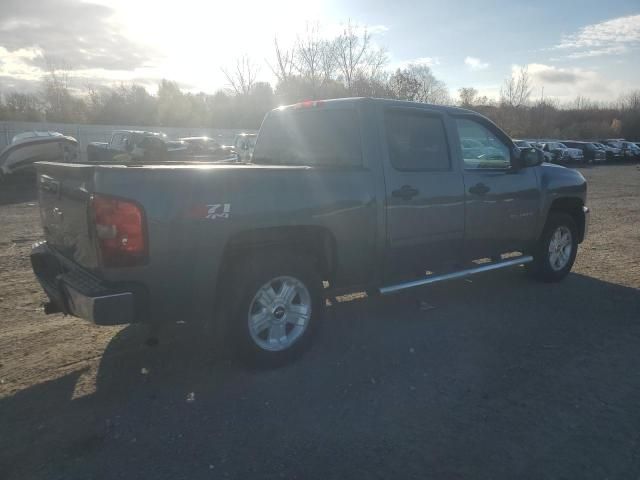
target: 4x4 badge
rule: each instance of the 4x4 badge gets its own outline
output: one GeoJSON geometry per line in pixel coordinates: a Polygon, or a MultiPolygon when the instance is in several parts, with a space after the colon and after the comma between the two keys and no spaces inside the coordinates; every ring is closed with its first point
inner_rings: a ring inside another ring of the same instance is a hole
{"type": "Polygon", "coordinates": [[[226,204],[221,204],[207,205],[208,209],[207,214],[205,218],[209,219],[224,218],[229,218],[230,216],[231,204],[225,203],[226,204]]]}

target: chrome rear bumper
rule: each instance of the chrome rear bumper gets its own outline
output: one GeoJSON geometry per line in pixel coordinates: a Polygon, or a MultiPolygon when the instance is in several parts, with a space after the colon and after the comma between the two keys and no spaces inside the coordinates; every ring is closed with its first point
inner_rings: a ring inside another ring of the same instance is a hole
{"type": "Polygon", "coordinates": [[[135,298],[132,292],[115,290],[108,287],[88,272],[78,268],[72,268],[47,246],[46,242],[35,244],[31,254],[32,268],[40,284],[49,298],[51,303],[45,307],[45,313],[53,313],[60,312],[82,318],[100,325],[109,325],[126,324],[135,322],[135,298]]]}

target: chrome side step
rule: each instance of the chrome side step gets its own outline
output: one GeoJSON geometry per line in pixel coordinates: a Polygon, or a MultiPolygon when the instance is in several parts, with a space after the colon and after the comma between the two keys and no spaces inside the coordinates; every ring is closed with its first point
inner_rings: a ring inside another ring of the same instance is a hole
{"type": "Polygon", "coordinates": [[[385,287],[379,289],[380,293],[385,295],[397,292],[406,289],[444,281],[462,278],[476,274],[493,270],[529,263],[533,261],[533,256],[521,256],[503,261],[481,265],[480,266],[464,270],[438,275],[429,276],[424,278],[385,287]]]}

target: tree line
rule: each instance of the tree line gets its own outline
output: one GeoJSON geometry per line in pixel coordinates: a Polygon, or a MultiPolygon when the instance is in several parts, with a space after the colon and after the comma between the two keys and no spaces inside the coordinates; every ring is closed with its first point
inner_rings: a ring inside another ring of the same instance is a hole
{"type": "Polygon", "coordinates": [[[422,63],[412,63],[390,71],[387,51],[375,43],[369,30],[348,22],[338,34],[332,37],[325,36],[318,25],[308,25],[306,31],[291,45],[285,47],[275,37],[272,58],[266,62],[275,79],[274,84],[258,81],[259,67],[250,56],[242,56],[232,65],[222,69],[229,86],[213,94],[184,92],[174,81],[161,79],[156,95],[152,95],[141,85],[123,83],[114,87],[96,87],[88,84],[79,92],[70,86],[71,69],[49,63],[40,91],[36,93],[4,92],[0,100],[0,119],[9,120],[150,126],[171,126],[258,129],[266,112],[279,105],[295,103],[303,100],[365,96],[447,105],[456,105],[477,111],[492,119],[514,137],[594,138],[603,137],[622,137],[640,140],[640,90],[629,93],[610,103],[599,103],[580,96],[572,103],[562,105],[551,99],[532,99],[532,80],[526,68],[505,79],[498,100],[481,96],[473,86],[459,89],[455,101],[444,82],[437,78],[429,66],[422,63]]]}

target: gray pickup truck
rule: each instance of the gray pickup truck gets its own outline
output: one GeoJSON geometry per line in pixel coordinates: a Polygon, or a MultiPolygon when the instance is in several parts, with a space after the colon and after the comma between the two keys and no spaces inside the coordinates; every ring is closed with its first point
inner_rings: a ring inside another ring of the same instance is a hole
{"type": "Polygon", "coordinates": [[[517,148],[505,133],[483,116],[463,109],[405,102],[362,98],[309,102],[276,109],[267,115],[260,130],[251,164],[170,164],[145,165],[39,163],[37,167],[41,214],[46,241],[34,246],[31,258],[34,271],[50,299],[44,310],[78,316],[102,325],[146,322],[156,327],[164,321],[190,320],[216,327],[209,329],[233,344],[244,359],[260,364],[279,364],[303,352],[321,320],[326,295],[352,291],[387,294],[408,288],[524,263],[533,276],[544,281],[558,281],[568,274],[587,229],[586,183],[580,172],[544,162],[540,150],[517,148]]]}

